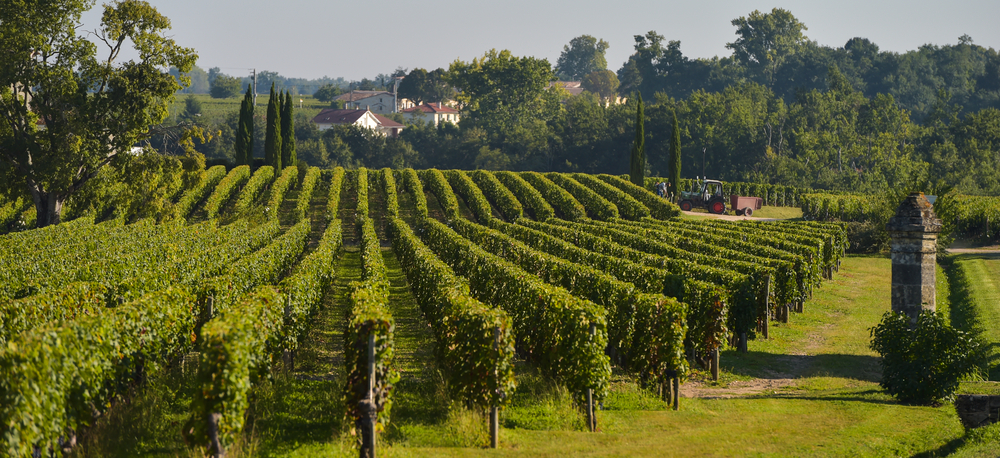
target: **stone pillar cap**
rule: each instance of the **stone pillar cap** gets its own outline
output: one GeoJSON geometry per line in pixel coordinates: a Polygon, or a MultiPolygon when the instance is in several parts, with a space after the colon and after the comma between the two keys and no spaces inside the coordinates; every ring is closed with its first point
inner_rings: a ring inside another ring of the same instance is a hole
{"type": "Polygon", "coordinates": [[[889,219],[886,227],[889,232],[912,232],[939,233],[942,229],[942,222],[934,213],[932,206],[922,192],[914,192],[907,196],[897,209],[895,216],[889,219]]]}

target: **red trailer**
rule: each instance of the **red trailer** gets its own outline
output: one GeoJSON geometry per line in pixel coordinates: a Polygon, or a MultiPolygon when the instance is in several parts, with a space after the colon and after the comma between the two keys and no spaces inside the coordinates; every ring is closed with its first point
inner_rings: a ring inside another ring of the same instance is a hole
{"type": "Polygon", "coordinates": [[[762,208],[763,203],[763,199],[759,197],[747,197],[734,195],[730,195],[730,199],[731,207],[734,211],[736,215],[745,216],[752,216],[753,212],[762,208]]]}

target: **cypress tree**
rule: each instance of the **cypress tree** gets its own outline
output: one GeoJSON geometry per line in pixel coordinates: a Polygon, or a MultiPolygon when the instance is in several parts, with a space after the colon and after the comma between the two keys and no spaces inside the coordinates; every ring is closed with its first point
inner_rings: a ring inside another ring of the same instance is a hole
{"type": "Polygon", "coordinates": [[[273,81],[272,83],[267,112],[267,121],[265,137],[265,164],[274,167],[276,175],[282,170],[282,147],[280,109],[281,97],[275,90],[273,81]]]}
{"type": "Polygon", "coordinates": [[[282,104],[281,123],[282,151],[282,165],[285,167],[297,165],[295,138],[294,129],[294,117],[292,97],[289,92],[286,91],[283,106],[282,104]]]}
{"type": "Polygon", "coordinates": [[[679,127],[675,110],[673,111],[672,122],[672,135],[670,153],[670,159],[668,163],[668,173],[671,190],[674,193],[675,199],[679,196],[679,188],[681,172],[681,143],[679,127]]]}
{"type": "Polygon", "coordinates": [[[631,152],[630,175],[630,180],[635,184],[644,188],[645,159],[644,148],[644,111],[641,93],[637,93],[636,134],[635,140],[631,152]]]}
{"type": "Polygon", "coordinates": [[[235,141],[235,162],[237,166],[242,165],[252,165],[253,151],[253,136],[254,124],[253,120],[254,112],[252,89],[251,85],[248,85],[246,94],[241,106],[235,141]]]}

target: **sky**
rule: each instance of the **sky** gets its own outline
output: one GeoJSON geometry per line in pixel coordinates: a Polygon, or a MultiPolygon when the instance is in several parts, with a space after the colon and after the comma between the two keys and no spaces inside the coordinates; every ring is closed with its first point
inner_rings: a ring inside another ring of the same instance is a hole
{"type": "MultiPolygon", "coordinates": [[[[691,58],[731,55],[725,44],[735,40],[735,29],[730,22],[755,10],[767,12],[776,7],[788,10],[808,28],[804,35],[823,46],[842,47],[851,37],[867,37],[884,51],[905,52],[927,44],[944,45],[957,43],[960,35],[969,34],[977,45],[1000,50],[1000,3],[995,0],[910,0],[779,1],[775,2],[722,0],[684,1],[512,0],[487,2],[464,0],[384,0],[373,2],[226,0],[147,0],[172,22],[170,34],[180,45],[196,49],[199,68],[220,67],[223,73],[235,76],[249,75],[251,69],[275,71],[286,77],[315,78],[326,76],[357,80],[402,68],[445,68],[456,59],[468,61],[493,48],[511,50],[514,55],[547,58],[554,67],[564,45],[575,37],[588,33],[611,44],[606,54],[609,69],[617,71],[633,52],[634,36],[654,30],[668,40],[680,40],[682,53],[691,58]]],[[[94,30],[100,25],[101,3],[82,17],[82,30],[94,30]]]]}

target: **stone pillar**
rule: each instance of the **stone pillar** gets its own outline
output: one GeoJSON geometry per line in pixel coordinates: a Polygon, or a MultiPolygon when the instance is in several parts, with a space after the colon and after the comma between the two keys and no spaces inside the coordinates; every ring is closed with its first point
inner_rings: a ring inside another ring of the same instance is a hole
{"type": "Polygon", "coordinates": [[[891,296],[891,310],[906,313],[914,324],[921,310],[935,310],[936,244],[938,234],[942,227],[942,221],[936,217],[929,202],[922,193],[911,193],[899,206],[895,215],[889,220],[887,227],[891,240],[892,277],[891,296]]]}

